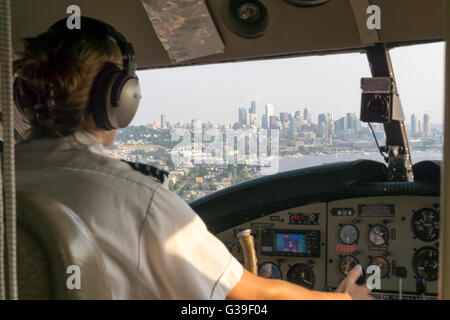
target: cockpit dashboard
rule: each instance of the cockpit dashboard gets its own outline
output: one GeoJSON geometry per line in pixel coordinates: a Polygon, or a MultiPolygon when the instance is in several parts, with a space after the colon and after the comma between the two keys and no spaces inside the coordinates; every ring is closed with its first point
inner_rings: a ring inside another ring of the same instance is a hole
{"type": "Polygon", "coordinates": [[[440,210],[439,187],[439,162],[420,163],[415,166],[416,182],[387,182],[377,175],[383,173],[383,164],[370,161],[357,161],[352,163],[344,163],[301,170],[283,174],[268,181],[241,185],[239,191],[220,194],[192,205],[231,252],[240,262],[244,263],[244,257],[237,235],[241,230],[250,229],[254,237],[259,276],[276,279],[282,279],[310,289],[322,291],[334,291],[352,268],[360,263],[364,271],[358,283],[371,283],[373,290],[372,294],[377,299],[407,300],[420,299],[437,299],[440,210]],[[228,203],[216,215],[208,214],[208,210],[218,209],[223,200],[228,203]],[[264,190],[270,194],[259,197],[255,194],[256,190],[264,190]],[[247,209],[233,212],[234,202],[247,209]],[[289,185],[283,187],[282,181],[289,185]]]}

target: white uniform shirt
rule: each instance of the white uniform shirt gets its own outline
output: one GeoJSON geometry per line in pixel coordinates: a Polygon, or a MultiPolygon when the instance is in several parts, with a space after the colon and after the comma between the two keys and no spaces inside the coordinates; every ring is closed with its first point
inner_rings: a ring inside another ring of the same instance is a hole
{"type": "Polygon", "coordinates": [[[103,147],[91,134],[78,133],[71,137],[59,139],[41,139],[16,145],[16,178],[17,190],[32,191],[44,194],[71,208],[84,222],[96,239],[103,256],[114,299],[224,299],[232,288],[239,282],[243,272],[242,266],[216,237],[209,233],[204,223],[184,201],[155,179],[134,170],[127,164],[104,155],[103,147]]]}

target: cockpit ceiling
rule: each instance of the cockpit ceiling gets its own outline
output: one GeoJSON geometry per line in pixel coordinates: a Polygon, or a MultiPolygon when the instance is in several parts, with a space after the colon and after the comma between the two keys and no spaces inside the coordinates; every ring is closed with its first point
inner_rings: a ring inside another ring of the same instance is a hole
{"type": "MultiPolygon", "coordinates": [[[[224,0],[206,0],[209,10],[225,46],[225,52],[192,60],[188,64],[201,64],[294,55],[324,54],[339,51],[346,51],[366,47],[370,39],[362,37],[354,12],[355,7],[362,3],[378,5],[381,9],[381,28],[374,37],[381,42],[394,45],[441,40],[445,38],[445,0],[332,0],[322,6],[307,8],[294,7],[282,0],[261,0],[269,12],[270,20],[266,33],[259,38],[251,39],[239,37],[227,28],[221,16],[221,7],[224,0]]],[[[22,50],[21,39],[35,35],[46,30],[51,24],[65,16],[67,7],[74,4],[81,8],[81,14],[102,20],[114,26],[123,33],[128,40],[134,44],[140,69],[171,66],[175,65],[170,59],[157,36],[140,0],[12,0],[12,21],[14,49],[19,54],[22,50]]],[[[366,14],[359,18],[365,20],[370,16],[366,14]]]]}

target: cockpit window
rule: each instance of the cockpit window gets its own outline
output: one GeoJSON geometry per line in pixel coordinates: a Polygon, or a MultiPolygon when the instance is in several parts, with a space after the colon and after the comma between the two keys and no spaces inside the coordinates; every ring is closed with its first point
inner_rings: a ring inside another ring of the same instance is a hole
{"type": "Polygon", "coordinates": [[[445,51],[445,42],[427,44],[395,48],[391,52],[391,57],[395,72],[399,92],[405,114],[408,137],[413,163],[425,160],[442,160],[444,103],[445,51]]]}
{"type": "MultiPolygon", "coordinates": [[[[188,202],[234,184],[265,175],[335,162],[363,159],[383,160],[378,152],[372,133],[367,125],[359,121],[361,98],[360,82],[362,77],[371,77],[366,54],[348,53],[334,55],[268,60],[149,70],[139,72],[143,94],[141,105],[132,125],[120,131],[113,147],[107,151],[112,157],[152,164],[170,171],[169,186],[188,202]]],[[[405,116],[413,163],[426,159],[442,159],[443,80],[444,44],[439,43],[391,49],[392,59],[405,116]]],[[[384,143],[384,132],[381,124],[372,124],[380,145],[384,143]]]]}

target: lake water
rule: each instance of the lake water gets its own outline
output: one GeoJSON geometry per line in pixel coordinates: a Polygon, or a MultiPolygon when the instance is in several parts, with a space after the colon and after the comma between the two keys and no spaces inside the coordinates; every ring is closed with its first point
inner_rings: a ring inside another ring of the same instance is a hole
{"type": "MultiPolygon", "coordinates": [[[[346,161],[353,161],[361,159],[373,160],[384,163],[384,160],[380,154],[381,153],[372,152],[374,153],[341,153],[331,154],[311,155],[307,155],[297,158],[284,158],[280,160],[280,172],[303,168],[316,166],[330,163],[346,161]]],[[[443,154],[436,151],[412,151],[411,156],[414,164],[426,160],[442,160],[443,154]]]]}

